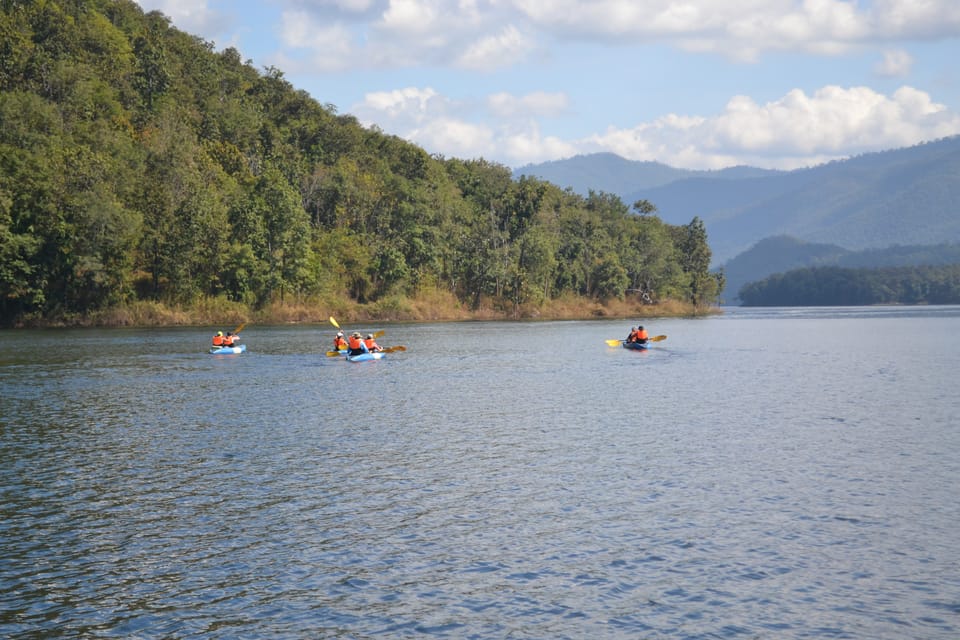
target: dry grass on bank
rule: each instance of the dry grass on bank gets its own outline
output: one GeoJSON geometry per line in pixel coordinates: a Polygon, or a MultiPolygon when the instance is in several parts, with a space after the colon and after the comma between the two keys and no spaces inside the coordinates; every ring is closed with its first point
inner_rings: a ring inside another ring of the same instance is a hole
{"type": "Polygon", "coordinates": [[[566,296],[538,305],[523,305],[516,309],[512,304],[482,298],[477,309],[470,309],[449,292],[441,289],[428,289],[419,293],[416,297],[392,296],[364,305],[345,298],[276,303],[255,311],[243,305],[220,298],[203,299],[191,307],[169,307],[159,302],[136,302],[85,316],[26,323],[22,326],[135,327],[183,326],[209,326],[230,327],[244,323],[267,324],[293,324],[326,323],[332,315],[341,323],[374,322],[437,322],[460,321],[629,319],[665,317],[686,317],[719,313],[716,307],[698,309],[686,303],[670,300],[651,305],[633,299],[600,301],[572,296],[566,296]]]}

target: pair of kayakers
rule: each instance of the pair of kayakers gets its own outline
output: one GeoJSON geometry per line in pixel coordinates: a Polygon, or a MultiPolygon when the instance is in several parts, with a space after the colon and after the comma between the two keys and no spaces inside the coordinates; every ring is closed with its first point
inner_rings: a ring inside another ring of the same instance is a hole
{"type": "Polygon", "coordinates": [[[646,344],[649,338],[648,332],[644,329],[643,325],[638,327],[632,327],[630,332],[626,338],[625,342],[629,343],[646,344]]]}
{"type": "Polygon", "coordinates": [[[219,331],[212,337],[212,346],[217,348],[226,347],[234,347],[239,340],[239,335],[228,331],[225,336],[223,331],[219,331]]]}
{"type": "MultiPolygon", "coordinates": [[[[373,335],[368,333],[364,340],[361,332],[353,332],[347,340],[346,346],[348,355],[358,355],[362,353],[383,351],[383,348],[378,345],[373,335]]],[[[335,345],[344,337],[340,331],[335,339],[335,345]]],[[[340,346],[336,348],[340,351],[340,346]]]]}

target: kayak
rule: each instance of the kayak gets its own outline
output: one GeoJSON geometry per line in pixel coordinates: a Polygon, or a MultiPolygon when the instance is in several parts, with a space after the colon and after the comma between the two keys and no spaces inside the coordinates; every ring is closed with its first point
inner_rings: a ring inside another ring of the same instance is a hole
{"type": "Polygon", "coordinates": [[[623,342],[623,347],[627,349],[638,350],[647,350],[649,347],[649,342],[641,344],[639,343],[633,343],[623,342]]]}
{"type": "Polygon", "coordinates": [[[211,347],[209,351],[210,354],[218,355],[233,354],[238,354],[242,353],[246,351],[246,344],[242,344],[237,346],[231,347],[211,347]]]}
{"type": "Polygon", "coordinates": [[[354,356],[348,355],[346,356],[346,360],[353,362],[362,362],[382,359],[386,357],[386,353],[382,352],[366,352],[354,356]]]}

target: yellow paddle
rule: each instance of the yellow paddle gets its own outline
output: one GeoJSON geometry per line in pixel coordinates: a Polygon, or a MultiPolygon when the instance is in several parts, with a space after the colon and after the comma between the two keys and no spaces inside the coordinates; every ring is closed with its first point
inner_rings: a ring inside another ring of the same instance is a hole
{"type": "MultiPolygon", "coordinates": [[[[342,330],[341,326],[337,322],[332,316],[329,317],[329,321],[332,325],[338,329],[342,330]]],[[[373,334],[374,338],[378,338],[384,336],[386,332],[382,330],[376,332],[373,334]]]]}

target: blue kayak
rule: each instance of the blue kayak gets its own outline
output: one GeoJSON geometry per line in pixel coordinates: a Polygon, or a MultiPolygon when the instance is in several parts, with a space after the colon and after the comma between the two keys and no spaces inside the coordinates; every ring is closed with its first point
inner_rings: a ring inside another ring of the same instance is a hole
{"type": "Polygon", "coordinates": [[[242,353],[246,351],[246,344],[242,344],[237,346],[231,347],[211,347],[209,351],[210,354],[219,355],[234,354],[238,354],[242,353]]]}
{"type": "Polygon", "coordinates": [[[347,355],[346,359],[351,362],[362,362],[382,359],[386,357],[386,353],[382,352],[366,352],[356,355],[347,355]]]}
{"type": "Polygon", "coordinates": [[[645,343],[635,343],[623,342],[623,347],[627,349],[638,350],[647,350],[649,347],[649,342],[645,343]]]}

